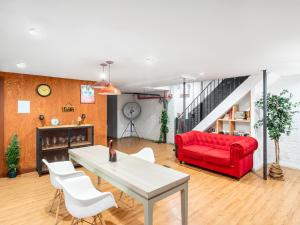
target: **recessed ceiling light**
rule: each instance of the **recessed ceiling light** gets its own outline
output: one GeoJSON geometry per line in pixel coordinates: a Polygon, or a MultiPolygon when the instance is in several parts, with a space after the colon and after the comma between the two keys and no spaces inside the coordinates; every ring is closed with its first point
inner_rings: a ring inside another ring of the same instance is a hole
{"type": "Polygon", "coordinates": [[[183,79],[190,80],[196,80],[196,77],[186,74],[185,74],[181,75],[182,80],[183,79]]]}
{"type": "Polygon", "coordinates": [[[32,27],[28,29],[29,34],[33,35],[36,36],[34,35],[39,35],[39,30],[37,28],[33,27],[32,27]]]}
{"type": "Polygon", "coordinates": [[[206,74],[204,72],[200,72],[199,75],[200,76],[202,76],[206,74]]]}
{"type": "Polygon", "coordinates": [[[27,66],[26,63],[22,62],[16,64],[16,66],[21,69],[27,68],[25,67],[27,66]]]}
{"type": "Polygon", "coordinates": [[[145,60],[146,63],[149,64],[154,64],[156,60],[152,57],[147,57],[145,60]]]}

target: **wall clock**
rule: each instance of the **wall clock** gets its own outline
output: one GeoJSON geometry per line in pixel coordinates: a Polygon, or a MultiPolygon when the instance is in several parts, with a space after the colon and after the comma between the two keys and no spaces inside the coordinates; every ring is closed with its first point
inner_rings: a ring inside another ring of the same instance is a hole
{"type": "Polygon", "coordinates": [[[38,94],[42,97],[45,97],[50,96],[51,92],[51,89],[49,85],[45,84],[41,84],[37,86],[36,90],[38,94]]]}

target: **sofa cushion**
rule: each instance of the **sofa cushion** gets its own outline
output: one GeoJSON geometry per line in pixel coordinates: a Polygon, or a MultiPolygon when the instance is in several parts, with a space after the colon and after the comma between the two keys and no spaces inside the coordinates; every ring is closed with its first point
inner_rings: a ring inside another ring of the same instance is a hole
{"type": "Polygon", "coordinates": [[[211,148],[206,146],[194,145],[190,145],[186,146],[183,146],[184,155],[187,157],[192,158],[199,159],[203,159],[204,154],[208,152],[209,151],[214,150],[211,148]]]}
{"type": "Polygon", "coordinates": [[[225,166],[229,166],[230,164],[230,151],[223,150],[217,149],[213,149],[204,153],[203,159],[204,161],[218,165],[225,166]]]}

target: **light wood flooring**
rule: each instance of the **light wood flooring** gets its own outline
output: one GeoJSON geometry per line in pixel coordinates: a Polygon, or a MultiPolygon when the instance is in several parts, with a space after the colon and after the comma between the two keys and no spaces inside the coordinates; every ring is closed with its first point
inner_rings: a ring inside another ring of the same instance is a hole
{"type": "MultiPolygon", "coordinates": [[[[278,181],[272,180],[264,181],[261,177],[261,171],[249,173],[239,181],[232,178],[198,168],[186,165],[180,165],[175,159],[172,145],[164,144],[157,144],[146,140],[124,139],[114,144],[116,148],[128,153],[133,153],[145,146],[153,147],[157,163],[169,166],[174,169],[190,174],[191,178],[189,185],[189,225],[227,225],[242,224],[265,225],[300,225],[300,171],[285,169],[286,181],[278,181]]],[[[54,213],[48,213],[50,202],[55,192],[50,183],[48,174],[40,177],[34,172],[23,174],[14,179],[0,178],[0,225],[54,225],[55,217],[54,213]]],[[[119,208],[106,211],[103,215],[107,225],[143,225],[143,206],[138,203],[132,208],[119,201],[119,208]]],[[[180,225],[180,197],[178,193],[157,203],[154,209],[154,225],[180,225]]],[[[121,192],[105,181],[100,186],[100,191],[111,191],[117,200],[121,192]]],[[[71,223],[71,219],[63,204],[59,224],[63,225],[71,223]]],[[[86,171],[96,184],[96,176],[86,171]]],[[[131,204],[130,199],[124,199],[126,203],[131,204]]],[[[77,169],[84,170],[82,167],[77,169]]]]}

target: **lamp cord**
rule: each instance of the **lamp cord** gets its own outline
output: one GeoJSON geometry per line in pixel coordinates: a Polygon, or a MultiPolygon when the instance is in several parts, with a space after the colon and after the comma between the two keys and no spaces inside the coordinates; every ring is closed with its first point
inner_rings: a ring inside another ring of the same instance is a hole
{"type": "Polygon", "coordinates": [[[110,82],[110,64],[108,65],[109,71],[109,84],[110,82]]]}

